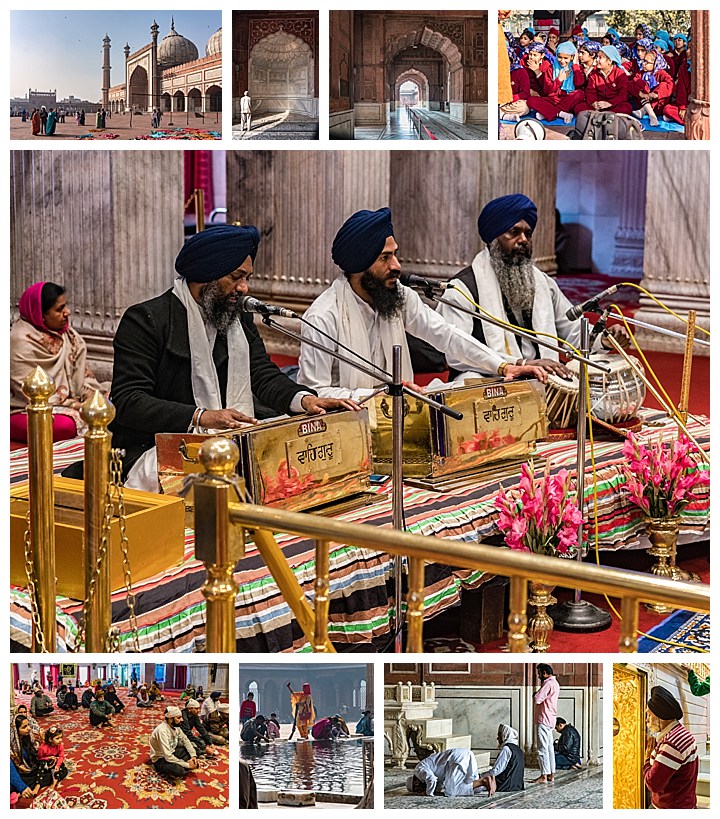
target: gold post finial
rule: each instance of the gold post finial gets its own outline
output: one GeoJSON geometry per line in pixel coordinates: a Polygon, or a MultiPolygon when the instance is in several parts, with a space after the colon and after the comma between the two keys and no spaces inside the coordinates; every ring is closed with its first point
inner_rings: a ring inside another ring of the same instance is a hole
{"type": "Polygon", "coordinates": [[[116,412],[112,403],[106,398],[102,394],[99,390],[95,390],[92,396],[83,403],[80,412],[81,416],[91,431],[104,431],[109,425],[115,417],[116,412]]]}
{"type": "Polygon", "coordinates": [[[203,443],[199,452],[199,459],[206,472],[212,475],[227,477],[231,476],[235,471],[239,460],[239,451],[235,442],[228,438],[218,436],[203,443]]]}
{"type": "Polygon", "coordinates": [[[45,405],[50,397],[54,394],[55,386],[53,379],[42,368],[38,366],[30,372],[23,382],[23,392],[28,399],[36,406],[45,405]]]}

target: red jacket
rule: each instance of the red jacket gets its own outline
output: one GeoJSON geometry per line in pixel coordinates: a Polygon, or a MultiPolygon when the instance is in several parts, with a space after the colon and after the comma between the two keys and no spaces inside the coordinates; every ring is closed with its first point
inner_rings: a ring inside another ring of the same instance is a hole
{"type": "Polygon", "coordinates": [[[628,78],[624,71],[617,66],[613,66],[607,77],[603,75],[599,68],[595,68],[589,75],[586,91],[586,101],[589,106],[598,101],[606,101],[614,105],[629,101],[628,78]]]}
{"type": "Polygon", "coordinates": [[[527,100],[530,96],[530,81],[527,70],[520,68],[510,72],[511,86],[513,94],[513,101],[521,100],[527,100]]]}
{"type": "MultiPolygon", "coordinates": [[[[669,73],[661,69],[656,72],[657,86],[652,90],[658,97],[658,102],[668,102],[672,95],[674,88],[674,84],[672,78],[669,73]]],[[[631,96],[638,98],[640,93],[649,93],[650,89],[648,83],[643,80],[642,72],[638,72],[629,80],[628,87],[631,96]]]]}
{"type": "Polygon", "coordinates": [[[686,59],[679,69],[675,86],[675,96],[674,103],[680,108],[687,108],[688,100],[690,96],[690,91],[691,75],[686,59]]]}
{"type": "Polygon", "coordinates": [[[670,731],[661,738],[643,767],[643,776],[645,784],[651,793],[653,806],[662,809],[674,808],[683,809],[694,809],[696,805],[696,785],[699,765],[695,738],[682,723],[677,723],[670,731]]]}
{"type": "Polygon", "coordinates": [[[552,82],[552,66],[548,60],[544,59],[540,65],[540,76],[537,76],[534,71],[527,67],[525,59],[521,60],[529,79],[530,90],[535,92],[542,97],[546,95],[544,90],[545,86],[548,81],[552,82]]]}
{"type": "MultiPolygon", "coordinates": [[[[562,82],[559,77],[553,80],[552,77],[552,71],[543,75],[544,81],[544,91],[543,96],[549,96],[553,94],[568,93],[561,90],[562,82]]],[[[584,88],[586,81],[586,77],[585,73],[581,67],[577,65],[573,65],[573,78],[575,90],[580,90],[584,88]]]]}

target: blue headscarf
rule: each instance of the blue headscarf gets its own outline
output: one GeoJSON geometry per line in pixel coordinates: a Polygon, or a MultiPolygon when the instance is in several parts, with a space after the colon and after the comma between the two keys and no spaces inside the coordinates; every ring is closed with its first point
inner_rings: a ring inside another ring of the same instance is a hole
{"type": "Polygon", "coordinates": [[[642,78],[647,84],[651,92],[659,83],[655,73],[659,70],[665,70],[668,68],[668,64],[663,55],[663,54],[654,49],[650,49],[656,54],[656,59],[652,71],[643,71],[642,78]]]}
{"type": "Polygon", "coordinates": [[[519,59],[515,50],[511,47],[510,43],[506,43],[507,51],[510,64],[510,72],[523,68],[522,64],[519,59]]]}
{"type": "MultiPolygon", "coordinates": [[[[560,89],[569,93],[575,90],[573,66],[571,61],[569,65],[570,71],[570,75],[563,82],[560,89]]],[[[557,55],[564,54],[575,55],[576,49],[572,42],[566,41],[559,45],[557,51],[557,55]]],[[[552,61],[553,65],[553,80],[556,80],[563,68],[555,56],[552,61]]]]}
{"type": "Polygon", "coordinates": [[[595,57],[601,48],[601,44],[596,41],[592,40],[587,41],[583,42],[578,50],[584,49],[595,57]]]}
{"type": "Polygon", "coordinates": [[[610,45],[608,46],[602,46],[599,50],[603,52],[612,62],[618,66],[620,66],[622,62],[619,52],[615,46],[610,45]]]}
{"type": "Polygon", "coordinates": [[[240,267],[249,255],[254,262],[261,236],[255,226],[215,225],[201,231],[188,239],[176,257],[175,266],[177,273],[188,281],[206,283],[221,278],[240,267]]]}
{"type": "Polygon", "coordinates": [[[663,40],[667,43],[671,42],[670,41],[670,37],[669,32],[663,29],[657,29],[654,36],[656,40],[659,39],[663,40]]]}
{"type": "Polygon", "coordinates": [[[641,23],[636,26],[636,31],[639,27],[642,32],[643,38],[649,39],[652,37],[652,33],[651,28],[646,23],[641,23]]]}
{"type": "Polygon", "coordinates": [[[684,35],[681,33],[677,33],[672,36],[672,47],[674,48],[675,41],[676,39],[680,39],[684,41],[686,48],[688,45],[688,38],[684,35]]]}
{"type": "Polygon", "coordinates": [[[478,231],[482,241],[488,244],[511,228],[521,220],[525,220],[533,230],[537,223],[537,207],[528,197],[522,194],[511,194],[494,199],[485,205],[478,218],[478,231]]]}
{"type": "Polygon", "coordinates": [[[653,41],[648,38],[642,38],[637,40],[633,47],[633,56],[638,69],[641,71],[643,70],[642,65],[642,61],[639,56],[637,52],[637,48],[638,46],[643,48],[647,51],[653,49],[653,41]]]}
{"type": "Polygon", "coordinates": [[[621,38],[616,29],[609,27],[604,35],[612,42],[610,44],[616,47],[621,56],[625,59],[632,59],[632,52],[626,43],[622,42],[621,38]]]}
{"type": "Polygon", "coordinates": [[[381,254],[387,238],[394,235],[390,208],[385,207],[376,211],[362,210],[355,213],[347,219],[338,231],[333,242],[331,254],[334,263],[349,275],[362,272],[370,268],[381,254]]]}

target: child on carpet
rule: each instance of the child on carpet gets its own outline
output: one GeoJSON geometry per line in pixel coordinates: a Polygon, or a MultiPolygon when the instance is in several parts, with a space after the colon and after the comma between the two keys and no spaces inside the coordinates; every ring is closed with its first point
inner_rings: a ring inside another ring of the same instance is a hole
{"type": "Polygon", "coordinates": [[[632,98],[633,108],[632,115],[639,119],[647,115],[651,124],[655,128],[658,124],[658,115],[662,115],[664,109],[671,99],[674,89],[674,84],[672,78],[668,72],[668,65],[663,55],[651,49],[646,51],[642,60],[640,70],[634,74],[629,83],[629,91],[632,98]]]}
{"type": "Polygon", "coordinates": [[[52,787],[57,787],[58,783],[67,777],[68,773],[68,769],[64,763],[65,757],[65,751],[63,743],[63,730],[58,726],[53,726],[46,731],[43,743],[41,743],[38,749],[38,759],[46,763],[51,770],[53,778],[53,782],[52,787]]]}

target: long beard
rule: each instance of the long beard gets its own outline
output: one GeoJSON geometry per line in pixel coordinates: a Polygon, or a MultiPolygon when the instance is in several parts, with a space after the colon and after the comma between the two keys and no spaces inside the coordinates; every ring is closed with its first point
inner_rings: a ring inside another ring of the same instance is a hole
{"type": "Polygon", "coordinates": [[[391,289],[387,288],[384,283],[375,278],[369,271],[364,271],[361,278],[360,283],[365,290],[372,298],[373,306],[378,314],[383,318],[390,319],[399,315],[402,309],[404,300],[402,293],[397,286],[391,289]]]}
{"type": "Polygon", "coordinates": [[[532,313],[535,293],[535,281],[531,256],[530,252],[525,253],[519,250],[511,253],[504,253],[496,239],[488,246],[493,269],[497,277],[502,292],[515,315],[520,319],[525,312],[532,313]]]}
{"type": "Polygon", "coordinates": [[[240,300],[233,304],[222,294],[221,289],[217,281],[211,281],[201,290],[199,303],[207,321],[214,326],[220,335],[227,335],[227,331],[234,322],[239,320],[241,312],[240,307],[240,300]]]}

